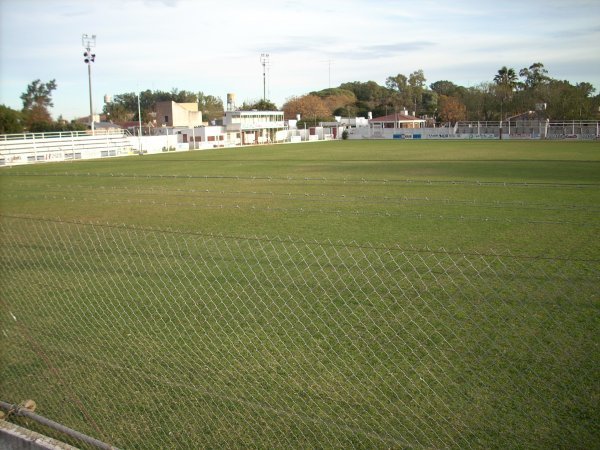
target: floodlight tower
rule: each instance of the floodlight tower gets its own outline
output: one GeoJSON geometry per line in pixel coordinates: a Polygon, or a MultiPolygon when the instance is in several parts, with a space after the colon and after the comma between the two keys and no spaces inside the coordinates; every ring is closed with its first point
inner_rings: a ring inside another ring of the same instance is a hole
{"type": "Polygon", "coordinates": [[[84,62],[87,64],[88,68],[89,94],[90,114],[91,130],[94,135],[94,118],[93,111],[92,92],[91,69],[91,63],[95,62],[95,53],[92,53],[91,49],[96,46],[96,35],[82,34],[82,44],[86,51],[84,53],[84,62]]]}
{"type": "Polygon", "coordinates": [[[269,64],[269,61],[270,57],[269,53],[262,53],[260,57],[260,60],[263,67],[263,101],[266,101],[266,68],[269,64]]]}

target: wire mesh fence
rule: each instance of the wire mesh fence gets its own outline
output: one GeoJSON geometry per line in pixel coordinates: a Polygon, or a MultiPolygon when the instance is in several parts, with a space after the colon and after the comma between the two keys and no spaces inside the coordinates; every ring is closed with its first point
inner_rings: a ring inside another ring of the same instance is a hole
{"type": "Polygon", "coordinates": [[[1,221],[1,337],[4,356],[0,372],[0,398],[11,403],[34,397],[42,415],[121,448],[280,447],[388,448],[393,447],[590,447],[599,443],[598,410],[600,353],[598,349],[600,261],[517,256],[286,239],[228,237],[149,229],[4,216],[1,221]]]}

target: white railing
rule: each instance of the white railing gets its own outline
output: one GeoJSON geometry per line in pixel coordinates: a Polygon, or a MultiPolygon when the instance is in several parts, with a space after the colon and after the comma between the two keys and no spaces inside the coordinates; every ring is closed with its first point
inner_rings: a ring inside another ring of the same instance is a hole
{"type": "Polygon", "coordinates": [[[96,132],[68,132],[30,133],[1,135],[0,140],[0,166],[5,166],[43,162],[98,158],[120,156],[131,154],[132,150],[129,134],[125,131],[103,131],[96,132]]]}
{"type": "Polygon", "coordinates": [[[549,121],[534,119],[528,120],[488,121],[467,121],[457,122],[454,127],[454,133],[463,137],[491,134],[499,138],[502,130],[502,139],[572,139],[591,140],[600,138],[600,122],[596,121],[575,120],[567,121],[549,121]]]}
{"type": "Polygon", "coordinates": [[[95,136],[118,135],[131,135],[127,130],[111,129],[104,130],[100,129],[93,132],[91,130],[81,131],[71,131],[51,132],[29,133],[4,134],[0,136],[0,141],[23,140],[35,140],[55,138],[63,138],[82,137],[95,136]]]}

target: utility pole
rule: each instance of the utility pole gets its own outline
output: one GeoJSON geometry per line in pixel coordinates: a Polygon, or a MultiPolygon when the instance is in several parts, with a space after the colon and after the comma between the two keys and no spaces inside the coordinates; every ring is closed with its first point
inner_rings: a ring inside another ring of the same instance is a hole
{"type": "Polygon", "coordinates": [[[331,58],[325,60],[321,60],[321,62],[326,62],[328,65],[328,88],[331,88],[331,67],[334,62],[331,58]]]}
{"type": "Polygon", "coordinates": [[[139,151],[138,154],[143,156],[141,140],[142,138],[142,126],[141,109],[140,98],[140,94],[139,89],[137,93],[138,114],[138,123],[139,127],[138,136],[139,151]]]}
{"type": "Polygon", "coordinates": [[[96,35],[92,35],[82,34],[82,44],[86,51],[84,53],[84,61],[88,67],[89,96],[90,114],[90,119],[92,135],[94,135],[94,116],[93,111],[92,92],[91,69],[91,63],[95,62],[95,53],[91,53],[91,49],[96,46],[96,35]]]}
{"type": "Polygon", "coordinates": [[[262,53],[260,57],[260,60],[263,67],[263,101],[266,102],[266,68],[269,64],[269,60],[270,56],[269,53],[262,53]]]}

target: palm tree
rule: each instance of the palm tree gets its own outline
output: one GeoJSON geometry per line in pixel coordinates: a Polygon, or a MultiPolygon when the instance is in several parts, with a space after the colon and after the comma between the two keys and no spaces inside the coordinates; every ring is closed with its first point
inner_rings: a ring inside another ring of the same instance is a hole
{"type": "Polygon", "coordinates": [[[503,66],[497,73],[494,77],[494,81],[497,85],[502,86],[508,88],[512,91],[516,87],[518,78],[516,73],[514,69],[503,66]]]}
{"type": "Polygon", "coordinates": [[[510,98],[512,94],[518,83],[518,78],[516,73],[514,69],[503,66],[497,73],[494,77],[494,81],[498,87],[498,92],[500,97],[501,105],[500,117],[502,121],[503,115],[503,105],[505,100],[510,98]]]}

